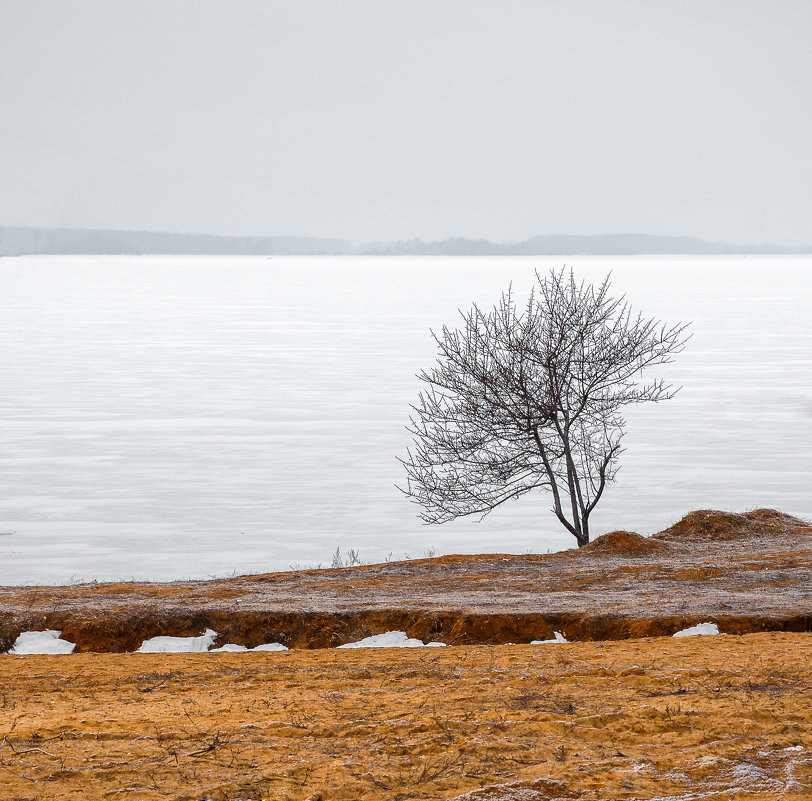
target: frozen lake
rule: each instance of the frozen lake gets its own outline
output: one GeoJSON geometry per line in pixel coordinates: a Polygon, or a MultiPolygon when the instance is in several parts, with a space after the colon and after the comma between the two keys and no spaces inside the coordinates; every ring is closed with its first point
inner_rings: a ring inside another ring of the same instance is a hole
{"type": "Polygon", "coordinates": [[[593,536],[618,528],[654,533],[697,507],[741,510],[767,506],[812,519],[812,257],[254,258],[232,257],[59,257],[0,258],[0,487],[0,584],[65,582],[83,579],[173,579],[328,564],[335,548],[357,548],[363,561],[456,552],[545,552],[575,545],[551,514],[547,495],[525,497],[485,518],[426,528],[394,485],[403,475],[397,460],[410,442],[404,427],[418,388],[414,373],[431,363],[435,351],[427,329],[456,322],[458,310],[475,301],[490,306],[510,281],[519,294],[531,287],[534,270],[572,264],[580,277],[598,281],[612,268],[615,294],[626,293],[635,308],[668,321],[693,320],[693,338],[677,362],[658,373],[684,388],[673,401],[631,410],[621,472],[593,517],[593,536]]]}

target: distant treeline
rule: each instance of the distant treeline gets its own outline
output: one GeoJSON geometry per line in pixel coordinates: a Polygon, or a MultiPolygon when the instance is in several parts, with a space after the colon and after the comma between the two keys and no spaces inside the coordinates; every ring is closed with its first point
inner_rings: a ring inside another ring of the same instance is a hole
{"type": "Polygon", "coordinates": [[[419,239],[358,244],[340,239],[302,237],[225,236],[93,229],[63,229],[16,227],[0,227],[0,257],[30,254],[101,254],[122,255],[161,254],[198,255],[431,255],[476,256],[541,255],[746,254],[777,254],[812,253],[812,247],[790,248],[773,245],[739,245],[707,241],[691,237],[675,237],[640,234],[580,235],[541,235],[516,243],[499,243],[481,239],[455,238],[426,242],[419,239]]]}
{"type": "Polygon", "coordinates": [[[607,235],[540,235],[518,243],[497,243],[486,240],[477,240],[462,238],[451,238],[440,241],[426,242],[416,239],[390,243],[378,243],[363,245],[354,252],[365,254],[398,255],[614,255],[679,254],[693,255],[724,254],[784,254],[812,252],[812,246],[794,249],[773,245],[737,245],[720,242],[711,242],[692,237],[679,237],[638,234],[611,234],[607,235]]]}
{"type": "Polygon", "coordinates": [[[67,229],[0,227],[0,255],[49,254],[101,254],[124,255],[159,254],[199,255],[274,255],[339,254],[353,252],[350,243],[342,240],[299,237],[250,237],[91,229],[67,229]]]}

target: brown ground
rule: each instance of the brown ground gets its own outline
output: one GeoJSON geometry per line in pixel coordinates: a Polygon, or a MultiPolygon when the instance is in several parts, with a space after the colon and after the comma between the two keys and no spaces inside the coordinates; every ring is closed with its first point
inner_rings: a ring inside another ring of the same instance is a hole
{"type": "Polygon", "coordinates": [[[185,581],[166,584],[89,584],[67,587],[0,587],[0,650],[8,649],[23,629],[58,629],[82,651],[135,651],[144,639],[158,635],[198,635],[208,627],[220,633],[220,641],[252,646],[274,640],[296,648],[329,647],[392,629],[405,630],[409,636],[457,644],[523,642],[550,637],[556,628],[570,639],[616,639],[668,634],[702,621],[714,621],[727,633],[812,630],[812,525],[772,510],[763,509],[739,515],[712,511],[694,511],[666,531],[649,538],[622,531],[605,535],[586,547],[544,556],[489,555],[448,557],[334,570],[314,570],[247,576],[204,582],[185,581]]]}
{"type": "Polygon", "coordinates": [[[796,801],[812,798],[812,634],[771,633],[750,635],[564,644],[381,650],[303,650],[278,653],[157,655],[93,654],[0,658],[0,799],[26,799],[249,800],[303,801],[320,793],[323,801],[467,798],[471,801],[541,801],[551,799],[710,801],[796,801]]]}
{"type": "Polygon", "coordinates": [[[812,589],[812,526],[769,509],[740,515],[700,510],[649,540],[624,530],[604,536],[585,548],[547,556],[461,556],[338,570],[305,571],[200,582],[0,588],[0,650],[25,629],[58,628],[83,651],[133,651],[147,636],[196,634],[211,626],[224,640],[249,645],[278,640],[298,649],[280,653],[153,655],[82,653],[66,656],[0,656],[0,801],[35,799],[183,799],[311,801],[424,798],[482,801],[544,801],[562,799],[662,801],[812,799],[812,589]],[[324,650],[331,646],[391,629],[404,629],[411,636],[466,646],[444,649],[324,650]],[[708,619],[728,633],[774,631],[746,636],[627,639],[676,630],[708,619]],[[556,628],[572,639],[616,641],[474,647],[471,643],[523,642],[549,637],[556,628]]]}

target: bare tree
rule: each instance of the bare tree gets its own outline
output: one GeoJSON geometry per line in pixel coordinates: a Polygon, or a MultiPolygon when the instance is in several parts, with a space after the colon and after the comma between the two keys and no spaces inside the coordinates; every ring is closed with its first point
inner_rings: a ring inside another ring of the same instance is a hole
{"type": "Polygon", "coordinates": [[[608,277],[597,287],[577,281],[571,269],[537,276],[537,283],[523,307],[518,308],[510,288],[490,313],[476,307],[462,314],[463,325],[458,329],[443,328],[439,335],[431,331],[439,350],[436,366],[417,375],[428,387],[420,393],[408,428],[415,440],[403,462],[408,476],[404,494],[423,507],[421,518],[428,523],[442,523],[467,514],[484,516],[507,501],[539,488],[552,492],[554,514],[581,546],[589,542],[589,519],[609,483],[615,479],[626,421],[619,411],[626,405],[670,399],[678,391],[658,378],[643,384],[641,374],[647,368],[667,363],[685,347],[687,324],[669,326],[633,313],[625,298],[610,298],[608,277]]]}

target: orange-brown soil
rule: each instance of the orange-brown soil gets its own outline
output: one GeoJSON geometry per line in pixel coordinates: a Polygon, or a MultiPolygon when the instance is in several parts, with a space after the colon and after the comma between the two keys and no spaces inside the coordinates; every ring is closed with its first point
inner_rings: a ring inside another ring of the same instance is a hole
{"type": "Polygon", "coordinates": [[[812,634],[771,633],[742,636],[671,638],[563,644],[380,650],[303,650],[275,653],[144,655],[0,656],[0,799],[53,799],[214,800],[357,801],[364,799],[463,799],[470,801],[547,801],[554,799],[709,801],[797,801],[812,798],[812,634]]]}
{"type": "Polygon", "coordinates": [[[56,628],[81,651],[132,651],[146,638],[159,635],[196,636],[209,627],[220,633],[218,643],[231,642],[251,647],[276,640],[294,648],[329,647],[392,629],[405,630],[409,636],[456,644],[523,642],[550,637],[555,628],[571,639],[616,639],[669,634],[698,622],[715,621],[723,632],[739,633],[769,630],[812,631],[812,525],[787,515],[764,509],[738,515],[711,511],[694,511],[670,528],[648,539],[624,530],[605,535],[584,548],[540,556],[492,555],[456,556],[333,570],[312,570],[247,576],[203,582],[92,584],[64,587],[0,587],[0,650],[8,649],[22,630],[56,628]]]}

